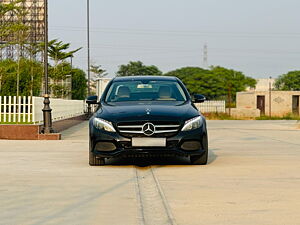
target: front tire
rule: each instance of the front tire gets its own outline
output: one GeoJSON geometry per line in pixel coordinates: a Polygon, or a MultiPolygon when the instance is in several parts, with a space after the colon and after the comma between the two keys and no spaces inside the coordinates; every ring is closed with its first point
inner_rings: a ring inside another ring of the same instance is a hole
{"type": "Polygon", "coordinates": [[[206,134],[203,138],[202,142],[203,148],[205,151],[203,155],[198,155],[190,156],[190,160],[192,165],[207,165],[208,159],[208,138],[206,134]]]}
{"type": "Polygon", "coordinates": [[[89,165],[92,166],[104,166],[105,164],[105,158],[101,157],[97,157],[91,152],[89,152],[89,165]]]}
{"type": "Polygon", "coordinates": [[[96,157],[94,153],[93,153],[91,148],[91,144],[90,143],[89,156],[89,165],[92,166],[104,166],[105,164],[105,158],[101,157],[96,157]]]}

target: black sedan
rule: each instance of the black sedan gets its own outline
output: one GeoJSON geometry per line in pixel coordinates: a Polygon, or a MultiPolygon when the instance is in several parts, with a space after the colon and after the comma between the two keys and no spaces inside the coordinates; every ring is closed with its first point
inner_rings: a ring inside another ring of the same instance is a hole
{"type": "Polygon", "coordinates": [[[90,140],[89,159],[89,164],[93,166],[105,164],[105,159],[120,156],[132,157],[165,156],[175,155],[189,157],[192,164],[203,165],[207,164],[208,152],[208,138],[205,118],[199,112],[193,102],[205,102],[205,97],[201,95],[195,95],[193,101],[184,84],[179,79],[174,77],[154,76],[136,76],[134,77],[119,77],[112,80],[108,85],[99,102],[95,99],[91,98],[88,103],[93,104],[99,104],[98,110],[90,120],[89,127],[90,140]]]}

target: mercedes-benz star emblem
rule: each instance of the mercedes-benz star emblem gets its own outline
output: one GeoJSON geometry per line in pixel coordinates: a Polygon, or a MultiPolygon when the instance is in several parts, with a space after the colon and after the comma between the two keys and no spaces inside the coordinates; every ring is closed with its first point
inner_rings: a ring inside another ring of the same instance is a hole
{"type": "Polygon", "coordinates": [[[146,123],[145,125],[144,123],[143,129],[142,127],[143,133],[147,136],[152,136],[155,132],[155,126],[151,123],[146,123]]]}

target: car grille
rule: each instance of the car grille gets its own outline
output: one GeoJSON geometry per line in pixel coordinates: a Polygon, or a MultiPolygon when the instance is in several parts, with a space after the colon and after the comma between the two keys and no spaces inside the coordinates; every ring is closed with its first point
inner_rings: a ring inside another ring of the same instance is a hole
{"type": "Polygon", "coordinates": [[[121,135],[128,137],[146,137],[148,136],[144,134],[143,130],[143,126],[148,123],[152,123],[155,127],[155,131],[153,135],[150,136],[153,137],[169,137],[175,135],[179,130],[181,126],[179,123],[173,122],[164,122],[158,121],[160,122],[143,121],[145,122],[126,122],[118,123],[117,125],[118,131],[119,131],[121,135]]]}

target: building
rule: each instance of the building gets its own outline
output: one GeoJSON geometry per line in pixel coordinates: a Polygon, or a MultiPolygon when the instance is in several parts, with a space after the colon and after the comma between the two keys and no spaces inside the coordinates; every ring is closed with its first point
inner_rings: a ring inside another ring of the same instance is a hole
{"type": "MultiPolygon", "coordinates": [[[[45,34],[44,31],[45,24],[44,23],[44,15],[45,17],[44,8],[44,0],[26,0],[15,4],[22,9],[22,16],[16,14],[14,10],[12,10],[3,15],[0,16],[0,25],[5,28],[7,25],[12,23],[21,22],[29,28],[26,32],[21,31],[26,34],[23,38],[22,42],[23,42],[22,46],[17,45],[16,36],[14,32],[9,33],[5,35],[0,35],[0,46],[1,44],[0,53],[0,59],[13,59],[17,58],[20,53],[19,51],[21,50],[21,55],[24,56],[37,59],[42,60],[42,53],[38,51],[38,43],[43,42],[45,34]]],[[[0,0],[0,4],[6,4],[15,3],[15,0],[0,0]]]]}
{"type": "Polygon", "coordinates": [[[270,87],[271,84],[271,89],[274,89],[275,87],[275,85],[276,79],[270,78],[272,79],[268,78],[264,78],[262,79],[256,79],[257,83],[255,88],[250,88],[250,87],[245,90],[248,91],[269,91],[270,87]]]}
{"type": "Polygon", "coordinates": [[[96,94],[98,97],[100,99],[104,91],[108,84],[112,79],[113,78],[100,78],[96,80],[96,94]]]}
{"type": "Polygon", "coordinates": [[[300,108],[299,104],[300,100],[300,91],[249,91],[247,92],[241,92],[237,93],[236,103],[237,103],[236,108],[232,110],[232,116],[237,117],[258,117],[262,115],[273,116],[284,116],[288,114],[300,115],[300,108]]]}

